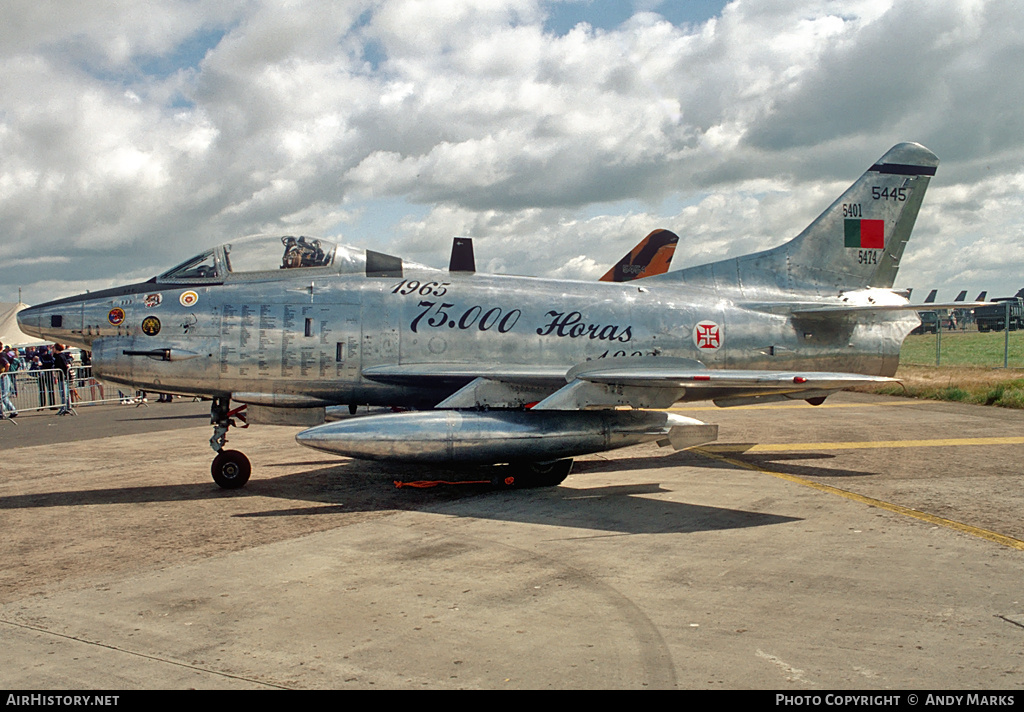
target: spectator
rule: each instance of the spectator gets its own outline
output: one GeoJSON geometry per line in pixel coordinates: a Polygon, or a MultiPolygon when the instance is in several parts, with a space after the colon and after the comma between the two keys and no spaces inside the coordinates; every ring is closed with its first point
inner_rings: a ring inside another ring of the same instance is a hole
{"type": "Polygon", "coordinates": [[[11,360],[6,349],[2,343],[0,343],[0,419],[8,417],[13,418],[17,417],[18,413],[10,399],[11,380],[12,376],[8,373],[11,367],[11,360]]]}
{"type": "Polygon", "coordinates": [[[31,362],[29,366],[29,375],[37,381],[37,389],[39,397],[39,403],[41,408],[46,406],[45,387],[45,382],[49,374],[43,373],[43,365],[40,356],[38,352],[34,352],[31,358],[31,362]]]}
{"type": "Polygon", "coordinates": [[[40,382],[40,406],[42,407],[55,405],[55,395],[54,391],[55,375],[53,370],[55,366],[52,346],[47,345],[39,347],[36,352],[40,360],[40,370],[45,372],[39,374],[40,382]]]}
{"type": "Polygon", "coordinates": [[[69,384],[73,374],[72,364],[74,359],[63,344],[54,344],[54,360],[56,368],[61,372],[60,384],[61,402],[61,407],[58,412],[58,415],[64,415],[73,413],[70,404],[69,384]]]}

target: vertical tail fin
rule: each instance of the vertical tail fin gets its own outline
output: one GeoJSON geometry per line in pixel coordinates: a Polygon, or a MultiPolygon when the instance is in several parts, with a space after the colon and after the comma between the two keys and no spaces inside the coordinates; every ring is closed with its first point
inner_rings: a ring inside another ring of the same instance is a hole
{"type": "Polygon", "coordinates": [[[658,229],[651,232],[604,275],[598,280],[608,282],[624,282],[665,273],[669,269],[679,237],[668,230],[658,229]]]}
{"type": "Polygon", "coordinates": [[[895,146],[874,164],[827,209],[794,239],[776,248],[733,259],[681,270],[668,276],[694,285],[755,293],[765,288],[825,295],[865,287],[892,288],[906,243],[909,239],[928,184],[938,165],[938,158],[926,148],[916,143],[902,143],[895,146]]]}
{"type": "Polygon", "coordinates": [[[449,272],[468,272],[473,273],[476,271],[473,245],[472,238],[454,237],[450,258],[449,272]]]}
{"type": "Polygon", "coordinates": [[[934,303],[937,295],[937,289],[932,289],[926,297],[923,303],[927,304],[934,303]]]}

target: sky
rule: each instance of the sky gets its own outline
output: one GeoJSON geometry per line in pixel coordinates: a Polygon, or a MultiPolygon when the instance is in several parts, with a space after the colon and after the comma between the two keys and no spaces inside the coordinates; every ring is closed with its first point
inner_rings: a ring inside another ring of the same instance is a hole
{"type": "Polygon", "coordinates": [[[594,280],[650,230],[667,227],[680,236],[674,267],[690,266],[775,246],[794,236],[893,145],[902,141],[921,142],[941,158],[895,284],[950,299],[961,289],[1013,295],[1024,283],[1024,11],[1012,0],[675,0],[378,0],[318,1],[108,0],[91,3],[6,0],[0,39],[0,300],[33,303],[149,278],[209,247],[252,233],[320,236],[446,268],[453,235],[474,237],[478,271],[594,280]]]}

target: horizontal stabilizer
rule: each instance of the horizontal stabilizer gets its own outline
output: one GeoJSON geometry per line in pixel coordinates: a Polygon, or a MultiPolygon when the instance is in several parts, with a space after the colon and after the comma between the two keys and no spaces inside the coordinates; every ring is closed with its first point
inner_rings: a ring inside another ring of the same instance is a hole
{"type": "Polygon", "coordinates": [[[869,312],[924,311],[932,311],[936,310],[973,308],[987,304],[984,302],[943,302],[939,303],[892,305],[877,304],[873,305],[820,305],[812,307],[805,306],[793,309],[791,313],[798,316],[819,315],[836,315],[844,313],[869,312]]]}
{"type": "Polygon", "coordinates": [[[921,304],[911,304],[902,293],[888,289],[869,289],[848,291],[833,299],[810,301],[787,301],[744,303],[744,308],[771,313],[807,317],[829,317],[877,312],[890,312],[972,308],[983,303],[958,301],[948,302],[933,302],[921,304]]]}

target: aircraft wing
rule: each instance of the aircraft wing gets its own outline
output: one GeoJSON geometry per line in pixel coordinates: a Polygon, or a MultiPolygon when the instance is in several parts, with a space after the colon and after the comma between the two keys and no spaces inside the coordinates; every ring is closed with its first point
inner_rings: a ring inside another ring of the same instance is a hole
{"type": "Polygon", "coordinates": [[[829,305],[803,306],[793,309],[791,313],[798,316],[803,315],[823,315],[862,312],[921,311],[930,311],[946,309],[956,309],[973,308],[987,304],[983,302],[932,302],[934,303],[895,305],[874,304],[864,305],[829,305]]]}
{"type": "Polygon", "coordinates": [[[571,369],[567,377],[595,383],[626,386],[699,388],[711,391],[715,390],[740,388],[755,392],[767,390],[793,392],[806,390],[839,389],[879,382],[890,382],[896,380],[891,378],[839,372],[743,370],[735,369],[707,369],[695,361],[689,362],[685,359],[656,359],[668,361],[681,361],[681,364],[652,364],[636,367],[626,364],[595,365],[591,361],[571,369]]]}
{"type": "Polygon", "coordinates": [[[575,367],[566,374],[567,385],[535,406],[533,410],[576,410],[627,406],[647,408],[666,408],[679,401],[711,400],[721,407],[774,400],[805,400],[818,403],[835,391],[858,386],[894,382],[893,378],[839,372],[750,370],[746,369],[708,369],[699,362],[687,359],[646,357],[634,359],[614,359],[586,362],[575,367]]]}
{"type": "Polygon", "coordinates": [[[857,386],[895,382],[892,378],[839,372],[708,369],[701,362],[684,358],[644,357],[587,361],[567,370],[556,368],[506,365],[486,367],[467,364],[418,364],[377,366],[363,370],[365,377],[384,382],[446,385],[459,389],[434,407],[441,409],[512,408],[570,411],[624,407],[645,408],[667,408],[679,401],[711,400],[724,406],[789,399],[817,401],[836,391],[857,386]]]}

